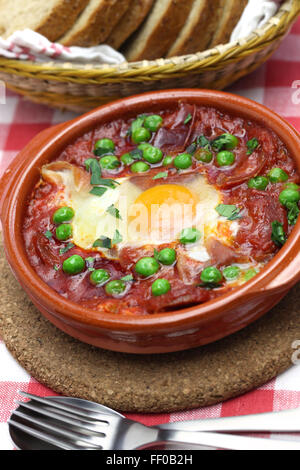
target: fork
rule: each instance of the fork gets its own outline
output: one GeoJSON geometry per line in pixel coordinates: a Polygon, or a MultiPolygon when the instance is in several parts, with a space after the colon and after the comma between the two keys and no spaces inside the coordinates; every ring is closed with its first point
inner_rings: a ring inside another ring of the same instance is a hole
{"type": "MultiPolygon", "coordinates": [[[[162,424],[158,426],[161,429],[174,429],[190,431],[195,431],[240,432],[272,432],[279,433],[300,432],[300,408],[272,412],[268,412],[248,415],[192,420],[186,420],[162,424]]],[[[103,405],[82,399],[66,397],[49,397],[45,400],[51,400],[52,405],[54,400],[58,400],[65,405],[71,404],[80,409],[90,416],[96,418],[101,414],[107,414],[124,418],[122,414],[110,408],[103,405]]],[[[20,394],[41,404],[37,400],[41,398],[26,392],[19,391],[20,394]]],[[[16,401],[20,405],[25,403],[16,401]]],[[[42,404],[46,398],[43,398],[42,404]]]]}
{"type": "Polygon", "coordinates": [[[23,392],[21,393],[32,400],[28,402],[17,402],[21,406],[12,415],[9,421],[10,425],[22,431],[59,449],[68,450],[140,450],[159,445],[170,443],[182,445],[186,444],[233,450],[300,450],[300,443],[282,440],[274,440],[208,432],[197,432],[168,429],[162,429],[158,427],[148,427],[136,422],[126,419],[121,416],[90,412],[71,405],[62,404],[46,398],[37,397],[23,392]]]}

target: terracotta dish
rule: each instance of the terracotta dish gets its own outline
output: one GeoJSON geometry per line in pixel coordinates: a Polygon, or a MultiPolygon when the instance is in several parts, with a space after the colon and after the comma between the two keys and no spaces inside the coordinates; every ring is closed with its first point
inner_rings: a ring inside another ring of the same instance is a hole
{"type": "Polygon", "coordinates": [[[41,133],[19,154],[6,171],[0,183],[0,208],[6,257],[16,277],[35,305],[48,320],[68,334],[91,345],[120,352],[143,354],[179,351],[210,343],[238,331],[268,312],[300,278],[299,262],[300,224],[299,220],[300,140],[298,133],[283,119],[265,107],[247,99],[226,93],[207,90],[170,90],[131,97],[106,105],[76,119],[49,129],[41,133]],[[73,205],[67,203],[67,183],[60,178],[67,174],[85,190],[85,223],[96,224],[87,214],[93,202],[88,194],[104,198],[97,201],[103,205],[107,197],[106,214],[122,220],[113,199],[124,183],[134,185],[134,199],[142,202],[152,189],[164,199],[166,187],[178,189],[178,180],[184,198],[184,186],[193,190],[203,186],[219,218],[212,233],[232,234],[222,243],[207,235],[207,245],[196,249],[200,236],[191,241],[183,238],[166,245],[176,249],[177,261],[160,256],[166,243],[154,244],[151,230],[147,248],[124,247],[126,255],[118,255],[116,246],[122,242],[119,231],[117,238],[100,237],[91,245],[78,236],[81,227],[77,215],[55,221],[54,209],[73,205]],[[116,293],[108,282],[97,285],[96,273],[104,264],[112,280],[122,280],[124,291],[116,293]],[[84,265],[76,272],[67,272],[74,267],[68,261],[74,254],[84,265]],[[224,268],[233,266],[240,274],[238,280],[224,268]],[[149,273],[147,262],[138,267],[138,261],[151,258],[149,273]],[[108,138],[116,143],[107,153],[108,138]],[[190,259],[189,242],[195,248],[190,259]],[[146,127],[145,117],[156,117],[148,120],[146,127]],[[156,151],[162,149],[164,158],[156,151]],[[102,167],[99,180],[99,162],[102,167]]]}

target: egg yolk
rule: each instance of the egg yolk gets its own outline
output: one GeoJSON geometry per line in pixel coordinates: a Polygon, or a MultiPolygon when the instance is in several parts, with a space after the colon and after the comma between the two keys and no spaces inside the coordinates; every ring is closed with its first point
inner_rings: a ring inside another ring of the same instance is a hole
{"type": "Polygon", "coordinates": [[[157,185],[143,192],[136,200],[134,204],[143,206],[147,212],[148,221],[147,228],[148,233],[160,232],[165,234],[169,231],[171,237],[178,234],[178,231],[186,226],[192,225],[197,212],[198,199],[189,189],[183,186],[174,184],[157,185]]]}

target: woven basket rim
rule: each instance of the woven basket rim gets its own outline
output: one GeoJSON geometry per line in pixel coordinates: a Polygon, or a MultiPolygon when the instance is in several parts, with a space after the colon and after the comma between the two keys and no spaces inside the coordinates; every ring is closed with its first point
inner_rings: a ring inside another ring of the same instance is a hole
{"type": "Polygon", "coordinates": [[[91,77],[101,76],[107,79],[125,76],[129,78],[131,73],[132,78],[141,75],[145,79],[149,78],[158,73],[164,73],[172,76],[173,72],[182,70],[182,72],[192,71],[194,68],[205,67],[213,69],[217,66],[220,59],[229,61],[234,61],[237,57],[250,55],[255,51],[262,49],[279,37],[285,34],[290,26],[300,13],[300,4],[299,0],[286,0],[280,7],[276,14],[262,27],[255,30],[248,36],[239,40],[222,45],[217,46],[211,49],[193,54],[164,59],[162,58],[150,61],[145,60],[138,62],[126,62],[114,65],[106,64],[88,64],[53,61],[39,63],[27,60],[16,59],[12,59],[0,57],[0,69],[5,70],[6,66],[12,73],[13,70],[39,74],[43,75],[46,80],[48,75],[51,75],[51,79],[55,79],[55,72],[60,74],[57,80],[61,79],[63,75],[71,74],[74,78],[84,73],[86,78],[91,77]]]}

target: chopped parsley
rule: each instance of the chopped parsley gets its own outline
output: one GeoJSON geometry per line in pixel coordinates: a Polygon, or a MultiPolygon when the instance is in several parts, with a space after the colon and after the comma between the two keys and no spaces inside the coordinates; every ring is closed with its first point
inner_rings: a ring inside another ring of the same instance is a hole
{"type": "Polygon", "coordinates": [[[168,173],[166,170],[165,172],[161,172],[157,174],[152,178],[153,180],[162,179],[166,179],[168,177],[168,173]]]}
{"type": "Polygon", "coordinates": [[[108,178],[102,178],[98,184],[100,185],[109,187],[113,189],[118,185],[120,185],[120,183],[112,179],[108,178]]]}
{"type": "Polygon", "coordinates": [[[250,140],[249,140],[246,145],[247,145],[247,150],[248,148],[247,155],[251,155],[259,146],[260,145],[258,139],[254,138],[250,140]]]}
{"type": "Polygon", "coordinates": [[[199,136],[196,141],[198,147],[205,148],[211,147],[210,146],[210,141],[203,135],[204,136],[199,136]]]}
{"type": "Polygon", "coordinates": [[[200,287],[205,289],[207,290],[211,290],[216,289],[224,286],[216,284],[210,283],[199,283],[201,284],[197,284],[196,287],[200,287]]]}
{"type": "Polygon", "coordinates": [[[49,240],[51,240],[53,236],[53,235],[50,231],[46,231],[44,234],[45,237],[49,240]]]}
{"type": "Polygon", "coordinates": [[[196,159],[200,162],[209,163],[212,161],[213,157],[210,141],[203,135],[197,137],[196,141],[191,144],[185,151],[191,155],[194,155],[196,159]]]}
{"type": "Polygon", "coordinates": [[[112,179],[108,178],[102,178],[98,179],[97,185],[105,186],[114,189],[118,185],[120,185],[121,184],[112,179]]]}
{"type": "Polygon", "coordinates": [[[191,114],[189,113],[187,117],[184,122],[184,124],[187,124],[193,119],[191,114]]]}
{"type": "Polygon", "coordinates": [[[94,248],[98,247],[110,249],[112,248],[112,241],[110,238],[103,236],[102,236],[94,242],[93,246],[94,248]]]}
{"type": "Polygon", "coordinates": [[[120,279],[123,281],[126,282],[132,282],[134,280],[133,275],[128,275],[120,279]]]}
{"type": "Polygon", "coordinates": [[[105,179],[101,178],[98,182],[99,185],[105,186],[106,187],[96,186],[90,191],[90,194],[95,195],[100,197],[107,191],[108,187],[112,189],[115,189],[116,185],[119,185],[119,183],[111,179],[105,179]]]}
{"type": "Polygon", "coordinates": [[[191,154],[189,155],[193,155],[196,152],[197,148],[197,143],[195,142],[193,143],[189,146],[186,148],[186,153],[191,154]]]}
{"type": "MultiPolygon", "coordinates": [[[[106,178],[102,178],[102,174],[99,162],[95,159],[89,159],[84,162],[86,163],[85,164],[86,170],[91,172],[91,180],[90,182],[92,186],[105,186],[114,189],[119,183],[112,179],[106,178]]],[[[96,190],[97,191],[92,190],[91,193],[96,195],[101,196],[103,195],[105,191],[101,192],[96,190]]]]}
{"type": "Polygon", "coordinates": [[[107,213],[108,213],[114,217],[118,219],[122,220],[122,218],[120,214],[119,209],[118,209],[113,205],[112,205],[107,209],[107,213]]]}
{"type": "Polygon", "coordinates": [[[90,192],[90,194],[100,197],[107,191],[107,188],[101,187],[94,187],[90,192]]]}
{"type": "Polygon", "coordinates": [[[298,219],[298,218],[300,211],[298,205],[295,201],[294,203],[287,203],[286,206],[288,210],[288,221],[289,225],[295,225],[298,219]]]}
{"type": "Polygon", "coordinates": [[[70,250],[75,246],[73,243],[68,243],[68,245],[67,245],[63,248],[61,248],[59,253],[61,254],[59,255],[62,255],[66,253],[70,250]]]}
{"type": "Polygon", "coordinates": [[[239,143],[239,140],[235,135],[227,133],[225,133],[215,138],[211,143],[212,146],[214,150],[219,151],[217,152],[224,150],[230,150],[228,151],[235,149],[239,143]]]}
{"type": "Polygon", "coordinates": [[[131,126],[128,131],[127,134],[129,136],[131,136],[134,132],[142,127],[143,127],[146,117],[146,115],[140,115],[132,122],[131,126]]]}
{"type": "Polygon", "coordinates": [[[114,239],[113,237],[112,244],[115,245],[121,243],[123,241],[123,237],[122,236],[118,230],[117,229],[114,235],[114,239]]]}
{"type": "Polygon", "coordinates": [[[112,239],[108,237],[102,236],[95,241],[93,245],[94,248],[98,247],[103,248],[112,249],[113,245],[115,245],[122,242],[123,240],[122,236],[118,230],[116,230],[114,235],[113,239],[112,239]]]}
{"type": "Polygon", "coordinates": [[[218,214],[226,218],[231,221],[236,220],[241,218],[240,211],[240,210],[237,206],[233,205],[229,205],[221,204],[216,207],[216,212],[217,210],[218,214]]]}
{"type": "Polygon", "coordinates": [[[273,221],[272,224],[272,233],[271,238],[274,243],[278,246],[281,247],[286,243],[287,239],[287,237],[285,233],[283,228],[283,224],[277,221],[273,221]]]}
{"type": "Polygon", "coordinates": [[[97,185],[101,184],[102,174],[101,169],[99,163],[97,159],[89,158],[91,159],[86,160],[85,163],[86,170],[91,172],[91,185],[97,185]]]}
{"type": "Polygon", "coordinates": [[[133,149],[133,150],[129,152],[129,154],[133,159],[138,160],[142,159],[143,157],[143,152],[142,150],[137,148],[138,149],[133,149]]]}
{"type": "Polygon", "coordinates": [[[212,146],[214,150],[219,151],[223,150],[224,149],[227,142],[227,138],[222,135],[216,138],[212,141],[212,146]]]}
{"type": "Polygon", "coordinates": [[[194,142],[186,148],[186,152],[191,155],[194,155],[198,148],[209,149],[210,147],[210,141],[204,136],[200,136],[198,137],[197,138],[195,142],[194,142]]]}
{"type": "Polygon", "coordinates": [[[88,270],[92,272],[93,271],[95,271],[94,265],[95,261],[95,258],[91,257],[89,257],[85,259],[88,270]]]}
{"type": "Polygon", "coordinates": [[[112,155],[113,153],[113,152],[111,149],[110,151],[106,148],[102,148],[100,147],[96,149],[92,152],[97,156],[100,157],[112,155]]]}
{"type": "Polygon", "coordinates": [[[103,147],[99,147],[94,150],[94,155],[96,155],[96,157],[105,157],[110,155],[114,155],[114,151],[113,149],[109,150],[108,148],[103,147]]]}

